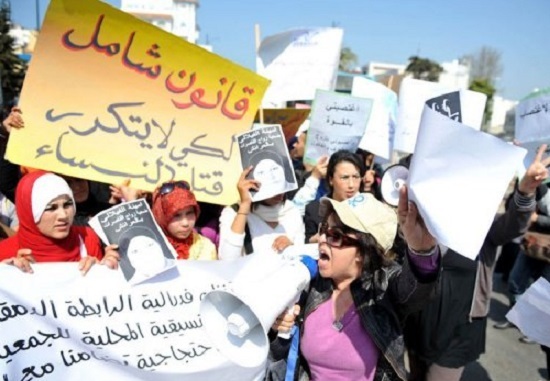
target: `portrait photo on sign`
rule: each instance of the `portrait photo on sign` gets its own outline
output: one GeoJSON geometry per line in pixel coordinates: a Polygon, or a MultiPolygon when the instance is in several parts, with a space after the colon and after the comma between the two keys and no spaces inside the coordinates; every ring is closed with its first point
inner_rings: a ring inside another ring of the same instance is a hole
{"type": "Polygon", "coordinates": [[[90,225],[107,245],[112,244],[117,244],[120,257],[120,268],[126,280],[133,285],[146,281],[176,266],[176,256],[171,245],[168,244],[160,228],[156,223],[147,202],[142,199],[117,205],[98,214],[90,220],[90,225]]]}
{"type": "Polygon", "coordinates": [[[164,241],[160,232],[155,233],[154,231],[144,226],[133,226],[122,234],[119,240],[120,266],[125,278],[129,283],[134,284],[140,283],[157,275],[175,266],[177,261],[174,256],[170,251],[164,241]]]}
{"type": "Polygon", "coordinates": [[[285,139],[280,125],[262,125],[250,131],[237,136],[243,169],[253,167],[248,177],[260,182],[259,191],[251,191],[252,201],[261,201],[282,193],[297,189],[297,183],[285,139]]]}

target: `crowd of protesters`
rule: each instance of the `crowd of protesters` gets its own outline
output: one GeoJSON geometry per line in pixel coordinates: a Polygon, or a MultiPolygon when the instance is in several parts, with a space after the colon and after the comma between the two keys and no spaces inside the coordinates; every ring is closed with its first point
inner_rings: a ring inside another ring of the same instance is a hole
{"type": "MultiPolygon", "coordinates": [[[[272,335],[266,380],[290,379],[286,369],[293,369],[292,379],[331,380],[364,380],[459,381],[466,365],[478,359],[485,350],[485,335],[493,275],[499,247],[514,244],[531,228],[550,235],[548,192],[545,183],[549,159],[543,159],[541,150],[506,202],[506,212],[495,218],[476,260],[471,260],[448,248],[441,247],[426,228],[416,205],[408,200],[406,187],[402,187],[398,208],[384,203],[380,189],[382,168],[370,153],[361,149],[353,152],[342,150],[321,158],[315,166],[304,165],[303,160],[307,131],[300,131],[289,148],[298,185],[297,191],[284,192],[260,201],[252,201],[252,193],[261,191],[261,180],[249,178],[254,166],[244,168],[236,185],[240,200],[234,205],[216,205],[198,201],[186,179],[177,179],[159,184],[152,194],[135,189],[128,182],[111,185],[15,165],[3,158],[12,128],[25,128],[21,109],[15,108],[2,123],[0,175],[0,261],[30,273],[36,262],[75,262],[76,269],[85,275],[93,265],[104,265],[116,271],[120,257],[117,244],[103,246],[95,232],[87,224],[90,218],[117,203],[143,198],[149,201],[155,219],[180,260],[232,260],[249,254],[278,255],[292,245],[317,244],[319,251],[319,272],[293,313],[282,313],[273,324],[272,331],[286,332],[296,326],[300,341],[295,365],[288,362],[291,340],[272,335]],[[409,370],[405,368],[405,352],[409,357],[409,370]]],[[[549,263],[534,263],[517,243],[509,277],[511,305],[536,277],[543,276],[550,281],[549,263]]],[[[496,328],[508,328],[512,323],[504,322],[496,328]]]]}

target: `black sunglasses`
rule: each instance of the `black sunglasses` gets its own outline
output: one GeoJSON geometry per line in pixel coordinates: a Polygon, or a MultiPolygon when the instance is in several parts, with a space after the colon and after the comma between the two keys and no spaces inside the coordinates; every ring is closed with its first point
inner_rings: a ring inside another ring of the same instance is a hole
{"type": "Polygon", "coordinates": [[[329,246],[337,248],[353,246],[359,246],[360,244],[359,240],[348,236],[338,228],[333,227],[329,227],[327,223],[320,223],[318,228],[318,232],[319,236],[326,235],[326,241],[329,246]]]}
{"type": "Polygon", "coordinates": [[[191,190],[191,188],[188,182],[184,181],[176,181],[174,182],[167,182],[162,184],[159,190],[159,194],[163,196],[170,193],[177,187],[186,190],[191,190]]]}

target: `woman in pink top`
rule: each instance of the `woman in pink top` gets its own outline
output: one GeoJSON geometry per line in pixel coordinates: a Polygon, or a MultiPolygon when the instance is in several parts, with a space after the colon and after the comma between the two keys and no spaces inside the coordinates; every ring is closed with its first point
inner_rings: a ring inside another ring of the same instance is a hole
{"type": "MultiPolygon", "coordinates": [[[[295,371],[293,379],[330,380],[361,380],[365,381],[406,380],[404,364],[404,348],[401,323],[409,312],[417,308],[434,293],[439,270],[440,255],[434,238],[429,234],[419,216],[415,205],[408,202],[405,188],[402,192],[397,216],[393,209],[378,201],[369,193],[361,193],[347,200],[339,201],[327,198],[322,199],[319,213],[322,219],[319,228],[319,276],[312,280],[298,319],[299,333],[292,341],[299,337],[299,354],[288,356],[291,340],[277,338],[272,341],[270,361],[267,374],[267,380],[284,379],[285,368],[290,372],[295,371]],[[388,255],[396,234],[398,218],[409,248],[403,266],[392,261],[388,255]],[[297,363],[291,363],[290,358],[297,358],[297,363]]],[[[294,325],[295,317],[291,314],[282,314],[273,325],[274,331],[286,331],[294,325]]]]}

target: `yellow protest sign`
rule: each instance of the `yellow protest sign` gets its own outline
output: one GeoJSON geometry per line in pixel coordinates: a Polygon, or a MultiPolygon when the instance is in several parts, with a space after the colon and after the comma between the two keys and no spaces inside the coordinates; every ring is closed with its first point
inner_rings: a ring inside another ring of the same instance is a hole
{"type": "Polygon", "coordinates": [[[229,204],[237,199],[236,184],[240,171],[240,159],[233,136],[249,129],[269,81],[244,68],[97,0],[51,0],[23,88],[20,105],[24,114],[25,128],[12,133],[7,152],[8,159],[18,164],[49,170],[73,176],[116,184],[130,178],[132,187],[150,190],[165,180],[180,179],[189,181],[199,200],[221,204],[229,204]]]}

